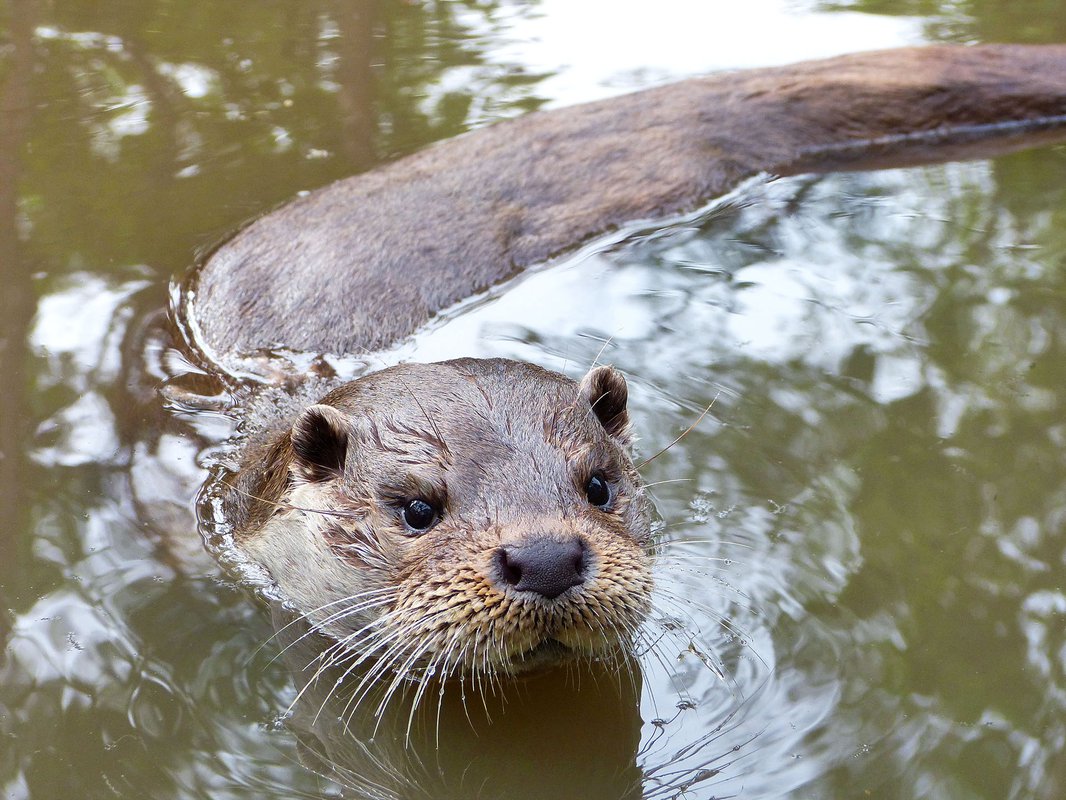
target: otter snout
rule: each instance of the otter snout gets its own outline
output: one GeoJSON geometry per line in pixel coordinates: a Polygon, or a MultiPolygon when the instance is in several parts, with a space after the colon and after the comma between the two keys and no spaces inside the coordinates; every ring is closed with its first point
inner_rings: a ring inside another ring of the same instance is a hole
{"type": "Polygon", "coordinates": [[[567,590],[584,582],[588,571],[588,546],[582,538],[574,537],[563,541],[542,537],[519,544],[505,544],[496,550],[497,582],[518,591],[529,591],[540,595],[547,599],[555,599],[567,590]]]}

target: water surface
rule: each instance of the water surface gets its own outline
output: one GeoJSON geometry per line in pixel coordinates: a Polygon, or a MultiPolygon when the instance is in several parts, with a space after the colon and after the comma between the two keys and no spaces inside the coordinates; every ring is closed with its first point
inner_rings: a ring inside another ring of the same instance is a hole
{"type": "MultiPolygon", "coordinates": [[[[645,456],[671,441],[711,405],[696,429],[647,468],[667,541],[659,624],[684,623],[697,635],[672,639],[645,661],[639,743],[648,796],[672,796],[678,783],[699,776],[685,797],[1061,798],[1066,790],[1066,473],[1064,149],[1053,148],[970,164],[753,184],[704,213],[602,245],[462,313],[389,357],[518,356],[577,376],[600,356],[627,372],[645,456]],[[706,737],[703,751],[675,760],[682,747],[706,737]]],[[[0,256],[4,267],[0,486],[9,521],[0,540],[0,793],[9,798],[109,797],[249,798],[341,795],[304,766],[286,710],[295,693],[288,670],[275,657],[270,620],[202,551],[192,499],[231,420],[160,398],[159,386],[191,370],[171,347],[165,317],[170,287],[202,250],[249,217],[301,191],[490,121],[702,71],[928,40],[1061,41],[1064,3],[758,3],[756,22],[724,4],[667,2],[645,25],[601,15],[583,41],[573,11],[554,3],[105,3],[11,1],[1,19],[0,256]],[[700,28],[733,48],[698,46],[700,28]]]]}

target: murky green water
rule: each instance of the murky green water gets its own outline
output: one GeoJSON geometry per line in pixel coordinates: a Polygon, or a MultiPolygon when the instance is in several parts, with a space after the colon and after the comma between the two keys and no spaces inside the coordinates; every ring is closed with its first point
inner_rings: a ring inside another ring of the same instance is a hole
{"type": "MultiPolygon", "coordinates": [[[[467,311],[393,356],[513,355],[578,375],[611,338],[606,356],[628,374],[645,455],[674,439],[713,400],[711,413],[690,435],[646,468],[670,545],[660,567],[659,626],[699,628],[698,637],[668,636],[644,661],[640,717],[609,717],[560,735],[618,743],[616,775],[643,774],[646,795],[696,798],[1063,798],[1066,788],[1066,149],[1052,148],[974,164],[753,184],[710,212],[600,248],[521,282],[499,300],[467,311]]],[[[301,764],[306,728],[284,714],[296,693],[265,613],[202,552],[192,502],[214,448],[233,427],[225,416],[166,404],[158,386],[189,369],[168,345],[168,283],[226,231],[300,191],[489,121],[704,71],[935,39],[1053,41],[1066,37],[1066,2],[657,3],[655,18],[627,18],[605,3],[381,3],[41,2],[12,0],[0,10],[0,304],[0,495],[8,515],[0,540],[0,790],[2,798],[269,798],[346,796],[301,764]]]]}

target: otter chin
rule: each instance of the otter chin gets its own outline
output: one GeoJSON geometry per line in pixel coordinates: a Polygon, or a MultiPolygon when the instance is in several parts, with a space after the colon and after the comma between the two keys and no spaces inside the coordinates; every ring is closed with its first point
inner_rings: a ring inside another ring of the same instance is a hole
{"type": "Polygon", "coordinates": [[[522,674],[572,660],[621,658],[628,653],[652,602],[650,506],[630,454],[631,432],[625,379],[613,367],[595,367],[579,382],[535,366],[508,360],[462,359],[434,364],[406,364],[382,370],[336,388],[247,447],[233,485],[241,499],[235,538],[240,551],[267,570],[281,593],[314,630],[334,641],[324,652],[330,663],[406,675],[522,674]]]}

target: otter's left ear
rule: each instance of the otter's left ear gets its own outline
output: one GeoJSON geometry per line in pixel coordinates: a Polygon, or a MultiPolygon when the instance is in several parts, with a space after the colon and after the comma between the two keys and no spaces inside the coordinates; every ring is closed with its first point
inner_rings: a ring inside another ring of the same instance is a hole
{"type": "Polygon", "coordinates": [[[630,420],[627,409],[628,391],[626,382],[620,372],[609,366],[601,366],[595,368],[585,375],[579,385],[579,395],[588,401],[594,413],[609,435],[627,447],[631,442],[630,420]]]}
{"type": "Polygon", "coordinates": [[[339,477],[343,472],[347,453],[348,439],[347,419],[343,413],[330,405],[316,404],[308,407],[299,414],[291,429],[291,440],[294,456],[292,467],[293,473],[307,481],[317,482],[339,477]]]}

